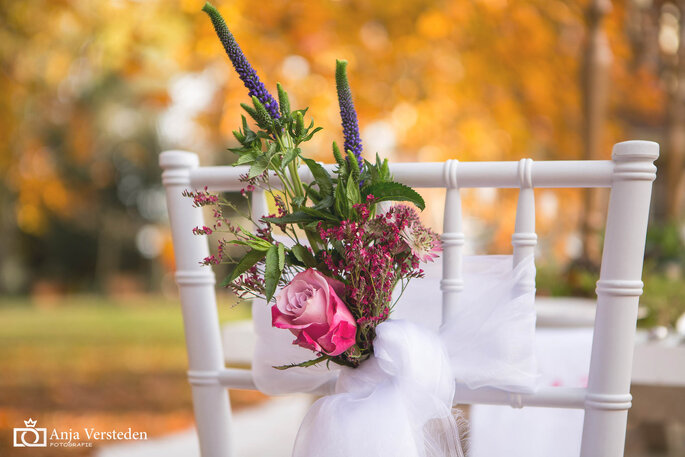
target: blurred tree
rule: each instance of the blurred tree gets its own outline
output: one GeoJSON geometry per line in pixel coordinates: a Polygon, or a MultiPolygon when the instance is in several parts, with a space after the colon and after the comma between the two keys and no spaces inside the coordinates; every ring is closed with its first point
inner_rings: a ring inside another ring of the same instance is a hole
{"type": "MultiPolygon", "coordinates": [[[[581,73],[581,86],[583,93],[583,130],[584,158],[588,160],[596,160],[603,157],[602,150],[604,146],[602,139],[605,129],[609,83],[609,73],[612,61],[612,54],[604,27],[605,16],[611,9],[611,0],[591,0],[585,12],[587,32],[583,52],[583,63],[581,73]]],[[[603,226],[603,198],[605,194],[602,189],[586,189],[584,201],[582,229],[583,251],[583,262],[594,267],[599,265],[601,258],[601,233],[603,226]]]]}
{"type": "Polygon", "coordinates": [[[669,223],[680,222],[685,196],[685,64],[685,1],[679,0],[675,2],[665,2],[661,5],[659,42],[660,40],[661,54],[664,62],[663,79],[667,94],[665,147],[667,156],[665,160],[666,188],[666,217],[669,223]]]}
{"type": "Polygon", "coordinates": [[[23,287],[49,282],[59,288],[102,289],[113,273],[128,269],[139,271],[144,261],[135,250],[134,241],[138,229],[151,218],[143,209],[145,195],[158,187],[156,117],[167,102],[165,79],[159,72],[177,69],[175,58],[178,43],[173,37],[185,27],[178,19],[180,11],[167,16],[162,8],[132,8],[128,2],[48,1],[18,2],[2,1],[3,25],[0,31],[0,59],[2,63],[0,110],[3,139],[0,169],[3,187],[1,206],[2,290],[16,290],[22,285],[15,282],[23,276],[9,273],[24,270],[26,277],[23,287]]]}
{"type": "MultiPolygon", "coordinates": [[[[378,152],[395,160],[513,160],[528,156],[540,160],[581,158],[590,147],[594,158],[609,158],[611,144],[633,136],[659,140],[665,133],[666,72],[662,42],[665,3],[636,0],[617,2],[604,19],[604,31],[614,62],[598,76],[611,80],[610,91],[599,84],[592,98],[584,97],[580,80],[583,44],[594,39],[584,20],[593,0],[475,0],[470,2],[357,0],[266,2],[259,9],[247,0],[214,1],[270,90],[280,80],[291,93],[293,106],[311,106],[311,113],[324,128],[307,153],[329,161],[330,142],[341,138],[333,78],[336,57],[348,59],[367,158],[378,152]],[[601,104],[602,93],[608,100],[606,123],[590,115],[590,102],[601,104]]],[[[25,291],[43,277],[79,288],[105,284],[113,271],[149,272],[157,253],[135,242],[147,239],[163,215],[156,157],[160,149],[176,147],[197,151],[205,164],[230,162],[231,132],[240,121],[239,102],[247,101],[244,88],[232,71],[208,20],[200,11],[203,0],[64,0],[0,1],[0,132],[4,140],[0,147],[0,287],[6,290],[23,282],[25,291]]],[[[582,198],[576,191],[539,192],[539,227],[552,235],[548,247],[561,259],[579,254],[570,240],[580,237],[582,198]]],[[[483,228],[482,244],[494,251],[507,251],[513,226],[513,192],[488,193],[472,192],[465,208],[483,228]]],[[[669,113],[674,132],[680,121],[669,113]]]]}
{"type": "Polygon", "coordinates": [[[656,77],[659,84],[659,96],[655,98],[661,105],[658,123],[651,125],[652,133],[661,137],[661,156],[657,163],[659,167],[659,175],[656,182],[654,208],[655,221],[660,224],[681,224],[683,215],[685,190],[685,125],[685,28],[683,24],[685,12],[685,1],[658,1],[634,0],[629,2],[628,31],[629,42],[633,50],[635,66],[656,77]]]}

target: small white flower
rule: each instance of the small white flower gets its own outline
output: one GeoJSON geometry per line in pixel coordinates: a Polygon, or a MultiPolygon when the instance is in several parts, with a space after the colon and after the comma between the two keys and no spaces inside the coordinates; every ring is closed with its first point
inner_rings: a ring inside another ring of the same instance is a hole
{"type": "Polygon", "coordinates": [[[401,231],[401,236],[411,250],[412,254],[416,255],[421,262],[435,261],[442,249],[438,235],[430,229],[425,227],[419,223],[415,223],[401,231]]]}

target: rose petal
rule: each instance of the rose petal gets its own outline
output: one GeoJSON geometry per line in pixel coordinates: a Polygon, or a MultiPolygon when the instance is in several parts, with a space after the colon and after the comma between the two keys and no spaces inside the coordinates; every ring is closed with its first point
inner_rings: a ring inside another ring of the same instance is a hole
{"type": "Polygon", "coordinates": [[[356,326],[352,326],[347,321],[341,321],[336,327],[321,338],[317,340],[325,353],[332,356],[336,356],[344,352],[356,343],[356,326]]]}
{"type": "Polygon", "coordinates": [[[304,311],[298,316],[292,320],[292,323],[300,325],[310,323],[327,323],[327,303],[325,291],[319,288],[310,299],[304,304],[304,311]]]}
{"type": "Polygon", "coordinates": [[[327,309],[328,316],[328,321],[333,328],[341,321],[346,321],[356,327],[356,321],[347,307],[338,296],[332,288],[329,292],[331,298],[330,305],[327,309]]]}
{"type": "Polygon", "coordinates": [[[331,287],[338,297],[343,297],[345,294],[345,287],[346,287],[344,283],[338,280],[324,276],[324,278],[328,285],[331,287]]]}
{"type": "Polygon", "coordinates": [[[297,337],[293,342],[293,344],[298,345],[307,349],[317,352],[321,352],[321,346],[312,338],[304,331],[301,331],[297,337]]]}

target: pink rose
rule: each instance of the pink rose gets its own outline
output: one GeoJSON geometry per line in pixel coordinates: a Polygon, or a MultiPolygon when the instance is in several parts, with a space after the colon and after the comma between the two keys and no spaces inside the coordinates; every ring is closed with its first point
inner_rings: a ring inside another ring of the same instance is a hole
{"type": "Polygon", "coordinates": [[[288,329],[297,337],[292,343],[308,349],[334,356],[339,355],[356,343],[356,322],[349,310],[339,297],[344,292],[344,284],[339,281],[326,277],[314,269],[309,269],[303,272],[298,273],[288,285],[282,289],[276,299],[276,304],[272,306],[272,325],[277,328],[288,329]]]}

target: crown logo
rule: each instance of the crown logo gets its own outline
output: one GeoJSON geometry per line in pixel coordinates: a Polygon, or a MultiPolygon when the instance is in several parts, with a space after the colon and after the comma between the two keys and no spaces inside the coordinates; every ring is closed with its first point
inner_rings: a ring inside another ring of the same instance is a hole
{"type": "Polygon", "coordinates": [[[24,421],[26,427],[34,428],[37,422],[38,421],[31,419],[33,418],[29,418],[29,419],[24,421]]]}

